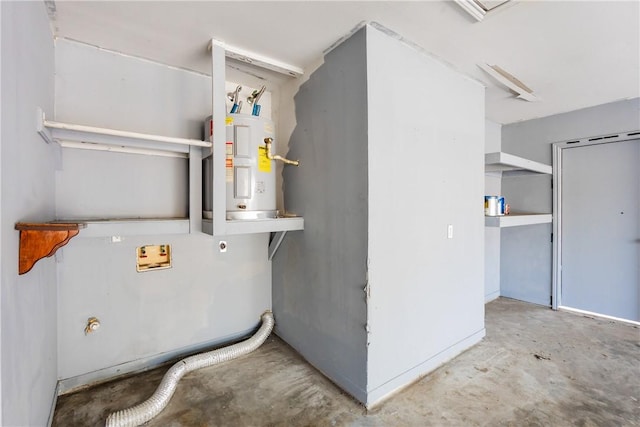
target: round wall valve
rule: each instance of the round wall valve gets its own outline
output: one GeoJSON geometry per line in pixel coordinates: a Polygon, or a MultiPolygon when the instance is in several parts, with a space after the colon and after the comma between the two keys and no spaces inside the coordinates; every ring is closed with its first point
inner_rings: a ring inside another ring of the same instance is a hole
{"type": "Polygon", "coordinates": [[[85,335],[95,331],[96,330],[100,327],[100,320],[95,317],[92,317],[88,318],[87,324],[84,331],[85,335]]]}

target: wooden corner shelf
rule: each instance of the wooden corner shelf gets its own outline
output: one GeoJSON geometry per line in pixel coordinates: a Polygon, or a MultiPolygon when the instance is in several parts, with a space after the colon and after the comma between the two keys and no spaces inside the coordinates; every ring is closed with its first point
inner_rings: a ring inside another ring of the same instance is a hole
{"type": "Polygon", "coordinates": [[[21,275],[30,271],[36,262],[45,257],[50,257],[60,248],[68,243],[70,239],[77,235],[81,229],[86,226],[82,223],[15,223],[15,229],[20,231],[19,244],[19,274],[21,275]]]}

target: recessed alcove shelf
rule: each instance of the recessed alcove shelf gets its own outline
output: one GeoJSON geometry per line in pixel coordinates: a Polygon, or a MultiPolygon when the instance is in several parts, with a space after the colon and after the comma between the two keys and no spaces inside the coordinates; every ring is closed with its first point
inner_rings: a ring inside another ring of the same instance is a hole
{"type": "MultiPolygon", "coordinates": [[[[209,47],[211,58],[212,92],[213,146],[210,150],[212,154],[212,178],[213,182],[211,198],[213,202],[212,219],[202,218],[202,232],[216,236],[262,233],[278,233],[272,242],[280,242],[287,231],[304,230],[304,218],[291,216],[250,220],[227,220],[226,211],[227,184],[226,177],[226,154],[225,150],[227,109],[225,104],[226,92],[225,88],[226,76],[226,57],[237,58],[238,49],[217,40],[211,40],[209,47]]],[[[250,55],[246,57],[253,60],[247,61],[259,69],[266,69],[294,77],[303,74],[303,70],[263,56],[252,57],[250,55]]],[[[270,248],[270,259],[277,249],[278,245],[272,244],[270,248]]]]}
{"type": "MultiPolygon", "coordinates": [[[[198,167],[201,160],[201,148],[211,148],[212,143],[206,141],[104,128],[47,120],[42,110],[38,107],[37,112],[36,130],[47,143],[57,143],[64,148],[80,149],[155,156],[184,158],[189,160],[189,171],[192,181],[200,180],[198,167]]],[[[81,223],[86,230],[82,237],[96,237],[162,234],[187,234],[192,232],[201,208],[191,206],[189,218],[123,218],[93,219],[85,218],[65,220],[66,223],[81,223]]],[[[190,200],[190,205],[195,201],[190,200]]],[[[105,212],[105,217],[110,213],[105,212]]],[[[57,221],[58,224],[64,221],[57,221]]]]}
{"type": "MultiPolygon", "coordinates": [[[[509,176],[514,175],[552,174],[552,166],[541,163],[503,152],[485,153],[485,173],[491,174],[495,173],[509,176]]],[[[485,216],[485,227],[497,227],[501,228],[548,223],[552,223],[552,214],[548,213],[511,213],[510,215],[496,216],[485,216]]]]}

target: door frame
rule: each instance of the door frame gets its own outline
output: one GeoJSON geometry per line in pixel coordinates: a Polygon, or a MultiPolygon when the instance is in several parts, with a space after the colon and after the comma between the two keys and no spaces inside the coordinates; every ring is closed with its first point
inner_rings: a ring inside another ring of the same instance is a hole
{"type": "MultiPolygon", "coordinates": [[[[562,152],[564,149],[626,141],[640,138],[640,130],[622,132],[598,136],[575,139],[552,143],[552,169],[553,207],[552,234],[553,238],[552,289],[552,309],[556,310],[560,309],[584,313],[584,311],[568,307],[562,305],[562,216],[562,152]]],[[[613,317],[595,313],[587,313],[597,315],[603,317],[613,318],[613,317]]],[[[628,322],[630,320],[614,318],[617,320],[628,322]]]]}

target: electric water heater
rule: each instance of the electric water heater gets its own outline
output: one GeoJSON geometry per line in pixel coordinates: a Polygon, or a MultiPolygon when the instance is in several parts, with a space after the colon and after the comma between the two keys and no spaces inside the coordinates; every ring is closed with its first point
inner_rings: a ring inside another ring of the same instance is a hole
{"type": "MultiPolygon", "coordinates": [[[[267,118],[245,114],[230,114],[226,117],[225,164],[226,198],[226,220],[238,220],[272,218],[276,218],[276,192],[275,161],[271,153],[276,151],[273,145],[274,131],[273,122],[267,118]]],[[[203,217],[211,219],[212,215],[213,158],[211,154],[203,159],[203,217]]],[[[211,116],[205,122],[205,134],[211,140],[213,126],[211,116]]]]}

